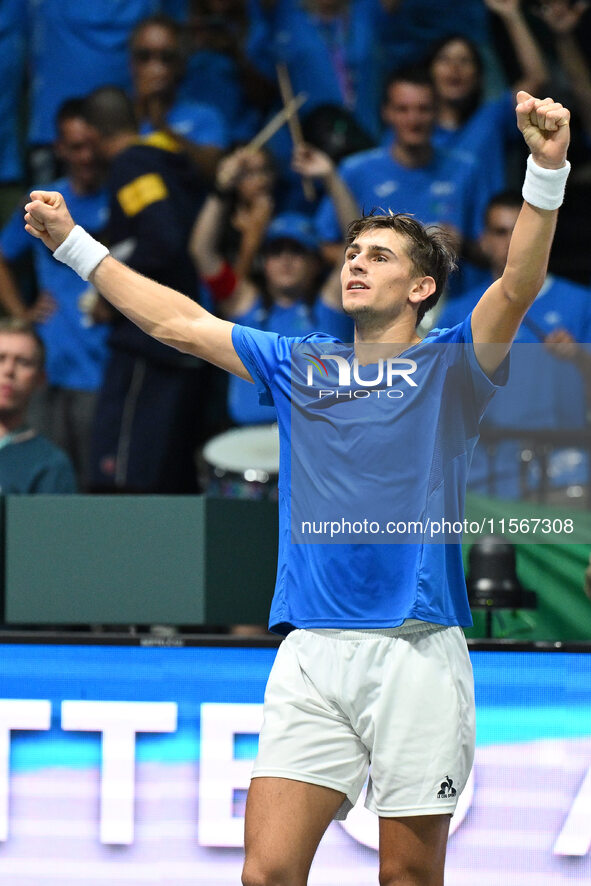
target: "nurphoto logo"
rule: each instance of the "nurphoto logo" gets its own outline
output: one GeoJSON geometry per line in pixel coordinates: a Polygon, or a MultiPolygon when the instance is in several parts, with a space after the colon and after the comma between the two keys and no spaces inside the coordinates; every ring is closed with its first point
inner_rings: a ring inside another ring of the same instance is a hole
{"type": "Polygon", "coordinates": [[[381,358],[377,361],[377,373],[375,379],[366,379],[361,377],[359,370],[359,362],[356,356],[350,363],[346,358],[336,355],[323,355],[322,358],[306,352],[305,355],[309,364],[307,371],[307,386],[313,386],[313,372],[315,368],[322,374],[328,377],[328,367],[324,364],[326,360],[334,361],[338,368],[338,387],[346,387],[351,385],[351,375],[357,384],[363,387],[372,387],[382,384],[386,375],[385,387],[392,387],[394,378],[402,377],[411,387],[417,387],[417,383],[410,376],[417,370],[417,362],[411,359],[398,357],[385,359],[381,358]]]}
{"type": "Polygon", "coordinates": [[[395,357],[385,359],[381,358],[371,365],[375,368],[375,377],[371,378],[362,377],[357,356],[350,361],[341,356],[328,354],[319,356],[305,352],[304,355],[308,363],[306,384],[310,387],[314,387],[314,369],[321,375],[321,381],[329,378],[329,368],[326,361],[333,361],[338,370],[338,388],[350,389],[353,384],[359,386],[359,389],[341,391],[334,389],[319,390],[319,398],[332,395],[337,397],[345,396],[349,399],[366,399],[372,392],[379,397],[383,394],[390,399],[400,399],[405,395],[401,389],[393,389],[394,382],[399,384],[401,380],[411,387],[417,387],[417,382],[411,377],[418,367],[416,361],[408,358],[395,357]]]}

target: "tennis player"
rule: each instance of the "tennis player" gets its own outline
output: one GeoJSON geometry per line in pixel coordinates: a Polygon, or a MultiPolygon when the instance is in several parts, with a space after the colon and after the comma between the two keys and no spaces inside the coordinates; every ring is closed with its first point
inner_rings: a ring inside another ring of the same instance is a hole
{"type": "MultiPolygon", "coordinates": [[[[276,403],[281,442],[279,565],[270,628],[287,635],[278,652],[265,695],[264,724],[246,808],[244,885],[249,886],[304,886],[320,839],[333,818],[344,817],[361,792],[371,763],[371,779],[365,804],[379,815],[381,885],[441,886],[450,817],[471,769],[474,746],[474,707],[472,674],[462,627],[471,623],[458,544],[291,544],[289,535],[291,350],[298,341],[235,325],[212,316],[195,302],[128,269],[74,223],[60,193],[34,191],[26,208],[26,229],[94,286],[119,310],[149,334],[178,350],[198,356],[256,384],[262,401],[276,403]]],[[[505,272],[487,290],[464,323],[419,339],[416,322],[438,299],[454,260],[441,232],[425,229],[409,216],[379,216],[358,220],[350,229],[342,275],[343,308],[355,319],[355,353],[368,343],[387,354],[389,342],[398,342],[430,384],[409,384],[404,409],[390,410],[388,421],[396,440],[391,453],[400,470],[394,482],[406,482],[423,502],[426,514],[439,493],[460,504],[480,415],[497,384],[503,384],[509,347],[522,319],[542,285],[568,171],[569,111],[557,102],[518,93],[517,124],[530,151],[523,189],[524,203],[513,233],[505,272]],[[463,405],[456,407],[457,391],[462,390],[463,405]],[[432,347],[436,342],[462,347],[432,347]]],[[[340,434],[336,434],[333,483],[352,479],[338,471],[340,434]]],[[[329,343],[334,352],[336,341],[320,334],[305,337],[305,347],[329,343]]],[[[337,413],[326,407],[315,411],[314,421],[333,420],[337,413]]],[[[372,465],[358,461],[359,483],[372,465]]],[[[366,424],[358,440],[373,432],[366,424]]]]}

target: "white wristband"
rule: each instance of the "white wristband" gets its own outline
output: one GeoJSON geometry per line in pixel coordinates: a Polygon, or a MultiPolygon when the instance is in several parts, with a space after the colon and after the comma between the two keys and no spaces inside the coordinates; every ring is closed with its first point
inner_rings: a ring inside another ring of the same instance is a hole
{"type": "Polygon", "coordinates": [[[87,281],[92,273],[98,265],[109,253],[108,248],[96,240],[80,226],[76,225],[63,242],[53,253],[54,258],[70,267],[83,279],[87,281]]]}
{"type": "Polygon", "coordinates": [[[559,208],[563,202],[566,183],[571,166],[567,160],[564,167],[557,169],[550,169],[544,168],[535,163],[530,153],[527,162],[527,167],[522,192],[523,199],[531,205],[544,210],[554,210],[559,208]]]}

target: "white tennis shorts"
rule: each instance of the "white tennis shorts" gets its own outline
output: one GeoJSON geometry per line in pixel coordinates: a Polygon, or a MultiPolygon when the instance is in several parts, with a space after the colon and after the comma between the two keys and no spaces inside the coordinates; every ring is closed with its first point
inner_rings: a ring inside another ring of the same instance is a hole
{"type": "Polygon", "coordinates": [[[418,624],[405,631],[333,631],[293,630],[281,644],[266,687],[263,726],[252,777],[275,776],[326,786],[347,795],[334,818],[344,819],[357,800],[370,771],[365,806],[382,817],[452,814],[472,768],[475,734],[473,675],[465,639],[461,628],[418,624]]]}

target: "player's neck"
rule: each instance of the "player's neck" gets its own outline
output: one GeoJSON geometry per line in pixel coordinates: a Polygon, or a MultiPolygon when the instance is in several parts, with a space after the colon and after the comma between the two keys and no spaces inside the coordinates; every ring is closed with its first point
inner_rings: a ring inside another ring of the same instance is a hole
{"type": "Polygon", "coordinates": [[[421,338],[417,336],[414,311],[411,317],[398,317],[393,321],[385,323],[380,318],[362,317],[356,318],[355,327],[355,345],[393,345],[403,350],[419,342],[421,338]]]}

